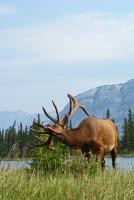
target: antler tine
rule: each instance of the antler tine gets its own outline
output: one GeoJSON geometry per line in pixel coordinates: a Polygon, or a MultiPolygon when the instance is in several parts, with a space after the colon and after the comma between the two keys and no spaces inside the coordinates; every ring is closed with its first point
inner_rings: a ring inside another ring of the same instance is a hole
{"type": "Polygon", "coordinates": [[[69,95],[68,93],[67,95],[70,101],[70,108],[68,114],[68,116],[71,112],[72,110],[72,100],[69,95]]]}
{"type": "Polygon", "coordinates": [[[90,115],[86,109],[83,105],[78,106],[84,111],[87,116],[91,116],[90,115]]]}
{"type": "Polygon", "coordinates": [[[58,109],[55,103],[54,102],[53,100],[52,102],[56,112],[57,118],[57,124],[59,124],[60,119],[58,109]]]}
{"type": "Polygon", "coordinates": [[[67,94],[68,97],[70,101],[70,106],[68,114],[66,114],[62,121],[62,125],[65,127],[67,124],[69,120],[69,119],[73,113],[73,109],[72,100],[69,94],[67,94]]]}
{"type": "Polygon", "coordinates": [[[76,103],[76,101],[74,97],[72,95],[68,94],[67,95],[69,98],[70,99],[74,102],[72,103],[76,103]]]}
{"type": "Polygon", "coordinates": [[[71,100],[72,99],[73,102],[75,107],[77,107],[75,109],[81,108],[85,113],[87,116],[91,116],[90,115],[84,106],[80,104],[77,102],[76,101],[74,97],[72,95],[68,94],[68,96],[71,100]]]}
{"type": "Polygon", "coordinates": [[[72,95],[68,94],[67,95],[72,102],[73,102],[72,113],[72,114],[78,109],[80,105],[75,99],[72,95]]]}
{"type": "Polygon", "coordinates": [[[52,121],[56,124],[57,124],[57,121],[52,117],[48,114],[44,107],[42,107],[43,110],[45,115],[52,121]]]}

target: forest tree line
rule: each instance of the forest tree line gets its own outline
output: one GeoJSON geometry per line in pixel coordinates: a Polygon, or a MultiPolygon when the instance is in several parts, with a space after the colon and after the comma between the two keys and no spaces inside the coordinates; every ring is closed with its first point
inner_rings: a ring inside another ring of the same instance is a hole
{"type": "MultiPolygon", "coordinates": [[[[30,132],[28,127],[23,127],[22,123],[21,122],[19,126],[17,127],[19,128],[16,128],[16,124],[14,121],[14,124],[12,126],[5,130],[4,129],[0,130],[0,155],[1,159],[3,157],[7,157],[11,149],[15,143],[19,144],[19,145],[21,149],[21,151],[22,151],[26,143],[27,144],[32,138],[31,132],[30,132]]],[[[20,158],[21,156],[21,152],[19,156],[20,158]]]]}
{"type": "MultiPolygon", "coordinates": [[[[26,126],[24,127],[22,123],[16,128],[16,122],[14,122],[12,126],[5,130],[4,129],[0,130],[0,158],[7,157],[12,147],[15,143],[18,143],[21,149],[19,156],[20,158],[22,155],[22,153],[24,146],[34,140],[34,137],[30,130],[30,128],[26,126]]],[[[133,111],[130,109],[129,109],[127,118],[124,119],[122,129],[122,133],[123,133],[119,139],[119,143],[118,148],[119,152],[123,152],[126,153],[130,152],[134,152],[134,111],[133,111]]],[[[108,109],[106,113],[106,118],[110,119],[110,110],[108,109]]],[[[38,117],[37,120],[34,119],[35,122],[41,123],[40,120],[40,116],[38,113],[38,117]]],[[[72,124],[71,121],[69,124],[69,125],[71,129],[72,124]]]]}

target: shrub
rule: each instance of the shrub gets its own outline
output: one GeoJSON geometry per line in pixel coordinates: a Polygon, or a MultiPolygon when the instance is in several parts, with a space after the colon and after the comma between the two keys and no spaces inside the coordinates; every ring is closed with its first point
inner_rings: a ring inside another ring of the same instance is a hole
{"type": "Polygon", "coordinates": [[[45,148],[40,148],[35,150],[32,160],[31,165],[32,169],[34,169],[42,171],[46,173],[50,172],[54,172],[59,171],[63,173],[73,173],[75,177],[76,176],[80,175],[85,174],[93,175],[100,172],[100,165],[95,160],[95,158],[92,154],[89,162],[88,162],[81,153],[80,151],[71,151],[71,154],[70,151],[62,144],[57,144],[56,147],[57,148],[53,151],[51,151],[45,148]]]}
{"type": "Polygon", "coordinates": [[[68,153],[68,152],[65,148],[64,149],[62,144],[56,144],[55,146],[55,150],[53,151],[51,151],[46,148],[38,148],[33,152],[32,161],[30,164],[32,169],[34,169],[43,170],[44,172],[53,171],[59,169],[61,169],[64,165],[65,160],[68,153]]]}

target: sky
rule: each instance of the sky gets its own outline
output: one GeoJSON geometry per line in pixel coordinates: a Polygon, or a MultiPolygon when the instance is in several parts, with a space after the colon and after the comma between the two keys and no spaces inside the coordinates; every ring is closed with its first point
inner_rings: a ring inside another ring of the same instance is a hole
{"type": "Polygon", "coordinates": [[[51,101],[54,100],[60,110],[69,102],[65,94],[70,93],[74,96],[85,91],[102,85],[122,83],[134,78],[134,1],[130,0],[80,0],[37,0],[20,1],[16,0],[5,0],[0,2],[0,101],[0,111],[11,111],[20,110],[31,113],[42,112],[41,108],[44,106],[51,112],[53,109],[51,101]]]}

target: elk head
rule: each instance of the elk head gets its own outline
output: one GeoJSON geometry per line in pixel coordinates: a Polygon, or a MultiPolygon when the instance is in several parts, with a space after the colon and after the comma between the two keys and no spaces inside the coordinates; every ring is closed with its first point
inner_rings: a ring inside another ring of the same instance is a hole
{"type": "MultiPolygon", "coordinates": [[[[60,118],[57,106],[56,105],[53,100],[52,102],[56,112],[57,119],[54,118],[48,114],[48,113],[44,107],[42,108],[44,112],[45,115],[53,122],[54,122],[54,125],[46,125],[44,126],[40,124],[34,122],[34,126],[35,125],[42,129],[42,131],[36,131],[35,129],[31,128],[31,131],[36,134],[47,134],[49,135],[48,140],[43,142],[39,141],[41,143],[37,145],[33,145],[36,147],[47,146],[49,147],[50,144],[52,139],[52,135],[59,135],[59,137],[64,135],[66,132],[66,128],[69,121],[71,117],[78,108],[81,108],[89,117],[89,113],[86,110],[84,106],[81,105],[77,102],[76,101],[74,97],[68,94],[67,95],[68,97],[70,102],[69,103],[69,110],[67,114],[66,114],[64,118],[60,118]]],[[[38,135],[36,138],[39,140],[38,135]]]]}
{"type": "Polygon", "coordinates": [[[44,127],[44,131],[52,132],[56,134],[64,134],[66,131],[66,127],[71,117],[78,108],[80,108],[85,112],[87,116],[91,116],[89,114],[83,105],[79,104],[75,99],[74,97],[69,94],[67,94],[68,97],[70,101],[69,105],[70,103],[69,112],[64,116],[66,117],[62,118],[59,117],[59,113],[57,107],[53,101],[52,102],[54,106],[56,112],[57,118],[58,119],[55,119],[48,114],[44,107],[43,108],[44,113],[50,120],[54,122],[54,125],[45,125],[44,127]]]}

